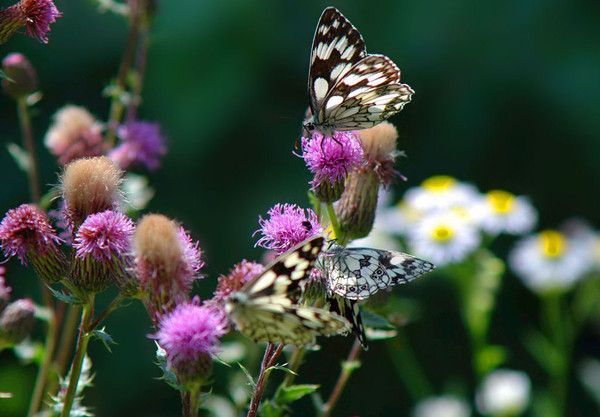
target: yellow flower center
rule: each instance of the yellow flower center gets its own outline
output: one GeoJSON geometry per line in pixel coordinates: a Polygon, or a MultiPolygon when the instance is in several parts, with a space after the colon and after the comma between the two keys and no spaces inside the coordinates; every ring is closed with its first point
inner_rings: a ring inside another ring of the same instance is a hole
{"type": "Polygon", "coordinates": [[[506,214],[511,212],[514,208],[515,200],[515,196],[508,192],[500,190],[494,190],[487,193],[486,196],[488,204],[492,207],[493,211],[500,214],[506,214]]]}
{"type": "Polygon", "coordinates": [[[542,251],[545,256],[551,258],[555,258],[561,256],[565,251],[567,244],[565,236],[561,233],[557,231],[553,230],[547,230],[540,233],[539,238],[540,245],[542,251]]]}
{"type": "Polygon", "coordinates": [[[437,175],[439,176],[434,176],[429,178],[422,182],[421,186],[425,189],[432,192],[443,192],[447,191],[455,186],[456,181],[453,177],[441,175],[437,175]]]}
{"type": "Polygon", "coordinates": [[[440,224],[436,226],[431,233],[433,240],[441,242],[447,242],[453,237],[454,233],[454,229],[447,225],[440,224]]]}

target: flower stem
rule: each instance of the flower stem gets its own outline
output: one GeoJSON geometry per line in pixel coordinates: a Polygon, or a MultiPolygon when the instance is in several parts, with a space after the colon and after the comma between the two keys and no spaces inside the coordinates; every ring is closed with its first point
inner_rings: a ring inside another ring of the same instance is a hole
{"type": "Polygon", "coordinates": [[[341,370],[335,385],[326,403],[322,407],[319,417],[330,417],[334,408],[342,394],[348,381],[352,374],[357,368],[356,363],[360,355],[361,347],[359,340],[356,338],[348,357],[342,365],[341,370]]]}
{"type": "Polygon", "coordinates": [[[104,310],[98,316],[91,324],[86,330],[91,331],[95,329],[115,310],[121,305],[125,298],[120,292],[104,310]]]}
{"type": "Polygon", "coordinates": [[[306,353],[306,349],[302,347],[297,347],[294,351],[291,356],[288,367],[292,372],[287,373],[282,384],[284,386],[288,386],[292,385],[297,375],[297,371],[301,364],[306,353]]]}
{"type": "Polygon", "coordinates": [[[76,395],[77,387],[81,373],[83,362],[86,354],[89,341],[91,334],[87,330],[93,315],[94,301],[94,295],[91,295],[87,303],[83,305],[81,322],[79,329],[79,333],[76,350],[71,367],[69,382],[64,401],[61,417],[69,417],[74,400],[76,395]]]}
{"type": "Polygon", "coordinates": [[[198,417],[198,401],[199,387],[194,387],[189,390],[184,391],[181,395],[182,399],[182,417],[198,417]]]}
{"type": "Polygon", "coordinates": [[[283,350],[283,344],[278,345],[276,349],[274,343],[269,343],[265,349],[265,351],[261,365],[260,373],[256,384],[247,415],[247,417],[255,417],[262,398],[268,377],[270,373],[269,368],[273,366],[283,350]]]}
{"type": "Polygon", "coordinates": [[[344,240],[341,234],[340,226],[332,202],[326,203],[328,216],[336,239],[338,240],[338,244],[344,246],[344,240]]]}
{"type": "Polygon", "coordinates": [[[38,204],[41,198],[39,174],[36,151],[28,105],[26,101],[26,97],[22,97],[17,100],[17,111],[19,119],[23,142],[23,143],[28,155],[28,162],[27,173],[31,198],[34,203],[38,204]]]}

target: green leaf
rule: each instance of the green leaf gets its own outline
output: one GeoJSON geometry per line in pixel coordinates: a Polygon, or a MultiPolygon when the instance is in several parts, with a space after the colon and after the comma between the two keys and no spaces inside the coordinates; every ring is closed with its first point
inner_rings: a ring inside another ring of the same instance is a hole
{"type": "Polygon", "coordinates": [[[275,395],[275,399],[276,403],[281,404],[289,404],[298,400],[305,396],[314,392],[319,389],[319,385],[313,384],[300,384],[298,385],[286,386],[282,385],[279,387],[275,395]]]}
{"type": "Polygon", "coordinates": [[[481,374],[486,374],[496,368],[503,363],[504,363],[507,357],[507,352],[505,348],[501,346],[493,345],[489,345],[482,348],[477,354],[476,360],[477,368],[481,374]]]}
{"type": "Polygon", "coordinates": [[[248,381],[248,383],[254,390],[256,387],[256,383],[253,378],[249,371],[239,362],[237,362],[238,365],[242,371],[245,375],[248,381]]]}
{"type": "Polygon", "coordinates": [[[111,347],[109,346],[117,344],[111,336],[106,332],[104,326],[103,328],[92,331],[92,336],[100,340],[104,345],[107,350],[112,353],[111,347]]]}
{"type": "Polygon", "coordinates": [[[47,286],[53,295],[59,300],[66,303],[71,304],[78,305],[83,304],[83,300],[73,295],[67,294],[59,290],[55,289],[50,286],[47,286]]]}
{"type": "Polygon", "coordinates": [[[565,362],[569,358],[564,358],[559,350],[542,334],[536,331],[531,331],[531,333],[525,337],[524,342],[527,349],[537,362],[551,375],[555,375],[559,374],[566,363],[565,362]]]}
{"type": "Polygon", "coordinates": [[[274,370],[279,370],[293,375],[297,375],[295,372],[285,366],[288,364],[284,364],[282,365],[275,365],[270,367],[265,370],[268,372],[270,372],[274,370]]]}
{"type": "Polygon", "coordinates": [[[175,374],[168,366],[166,351],[162,348],[156,343],[157,348],[156,353],[156,364],[161,370],[163,374],[159,379],[164,380],[168,385],[177,390],[181,392],[183,391],[183,387],[178,383],[177,377],[175,374]]]}
{"type": "Polygon", "coordinates": [[[285,410],[281,407],[269,400],[264,400],[260,406],[258,413],[260,417],[280,417],[285,410]]]}
{"type": "Polygon", "coordinates": [[[30,162],[28,153],[22,148],[18,145],[14,143],[10,143],[6,144],[8,152],[14,160],[18,167],[18,168],[27,173],[29,169],[30,162]]]}
{"type": "Polygon", "coordinates": [[[387,319],[375,313],[371,312],[367,310],[362,310],[361,313],[364,325],[369,328],[377,329],[394,330],[395,326],[390,323],[387,319]]]}

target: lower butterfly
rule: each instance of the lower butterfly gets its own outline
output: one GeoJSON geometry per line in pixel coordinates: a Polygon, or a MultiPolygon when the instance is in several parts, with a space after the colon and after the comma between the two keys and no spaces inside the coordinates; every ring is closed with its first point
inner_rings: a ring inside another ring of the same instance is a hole
{"type": "Polygon", "coordinates": [[[257,342],[267,342],[298,345],[313,345],[317,335],[327,336],[346,333],[351,329],[347,320],[335,313],[322,309],[298,304],[302,287],[306,282],[317,258],[321,252],[324,242],[324,236],[317,235],[301,243],[278,257],[259,275],[247,283],[241,290],[230,295],[226,305],[228,315],[242,333],[257,342]]]}
{"type": "Polygon", "coordinates": [[[351,324],[354,332],[360,340],[363,348],[367,349],[367,341],[358,303],[358,301],[364,300],[379,291],[397,285],[407,283],[435,268],[433,264],[429,262],[398,251],[391,251],[368,248],[345,248],[334,244],[326,251],[319,256],[315,266],[322,275],[327,289],[331,310],[347,319],[351,324]]]}

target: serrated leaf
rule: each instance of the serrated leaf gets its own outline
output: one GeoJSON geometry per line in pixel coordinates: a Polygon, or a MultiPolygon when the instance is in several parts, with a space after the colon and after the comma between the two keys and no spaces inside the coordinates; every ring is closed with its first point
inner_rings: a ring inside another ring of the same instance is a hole
{"type": "Polygon", "coordinates": [[[173,371],[168,367],[168,362],[166,352],[159,344],[155,342],[157,349],[155,354],[156,358],[156,364],[161,370],[163,374],[158,379],[164,380],[167,384],[176,390],[181,392],[184,388],[177,382],[177,377],[173,371]]]}
{"type": "Polygon", "coordinates": [[[381,316],[375,313],[371,312],[367,310],[362,310],[361,312],[363,323],[366,327],[376,329],[393,330],[396,328],[388,320],[381,316]]]}
{"type": "Polygon", "coordinates": [[[50,286],[47,286],[53,295],[55,297],[59,300],[66,303],[71,304],[78,305],[83,304],[83,300],[82,300],[77,297],[73,295],[67,294],[59,290],[55,289],[50,286]]]}
{"type": "Polygon", "coordinates": [[[10,143],[6,144],[8,152],[14,160],[18,167],[18,168],[27,173],[29,171],[30,161],[28,153],[22,148],[18,145],[14,143],[10,143]]]}
{"type": "Polygon", "coordinates": [[[319,385],[313,384],[298,384],[300,385],[284,386],[280,386],[276,393],[275,397],[275,401],[279,404],[289,404],[296,401],[300,399],[306,395],[310,394],[318,390],[319,385]]]}
{"type": "Polygon", "coordinates": [[[111,347],[109,346],[117,344],[111,336],[106,332],[104,326],[103,328],[94,330],[91,334],[102,342],[107,350],[112,353],[111,347]]]}
{"type": "Polygon", "coordinates": [[[248,381],[248,383],[254,390],[256,387],[256,383],[253,378],[249,371],[239,362],[237,362],[238,365],[246,377],[248,381]]]}

